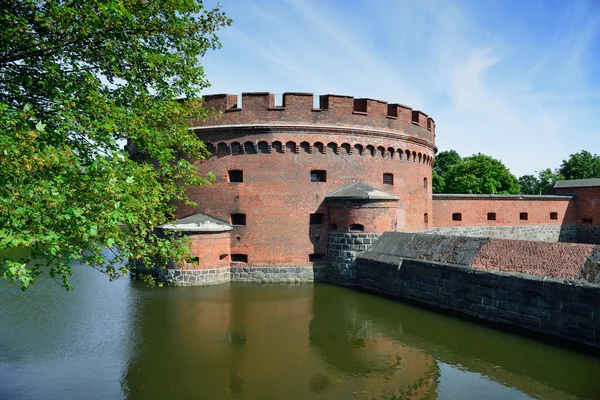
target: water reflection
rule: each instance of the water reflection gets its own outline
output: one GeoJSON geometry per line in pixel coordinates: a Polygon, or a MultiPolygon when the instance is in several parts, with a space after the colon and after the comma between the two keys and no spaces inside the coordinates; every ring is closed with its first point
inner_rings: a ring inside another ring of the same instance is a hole
{"type": "Polygon", "coordinates": [[[494,399],[562,398],[599,398],[600,359],[427,311],[389,300],[330,285],[259,285],[229,284],[200,288],[147,288],[142,284],[125,280],[110,283],[103,276],[88,268],[76,271],[75,292],[69,293],[46,280],[24,295],[15,288],[0,287],[0,399],[157,399],[174,398],[212,399],[425,399],[472,398],[494,399]]]}

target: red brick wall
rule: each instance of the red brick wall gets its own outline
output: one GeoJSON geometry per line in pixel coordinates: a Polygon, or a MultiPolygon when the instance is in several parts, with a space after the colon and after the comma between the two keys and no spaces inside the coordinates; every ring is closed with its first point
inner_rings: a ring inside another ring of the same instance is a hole
{"type": "Polygon", "coordinates": [[[558,188],[552,190],[557,194],[567,194],[571,193],[576,194],[576,198],[574,202],[577,208],[576,219],[578,223],[584,223],[583,220],[588,218],[592,218],[592,224],[596,225],[600,225],[600,187],[584,187],[580,188],[558,188]]]}
{"type": "Polygon", "coordinates": [[[420,139],[430,143],[434,143],[435,125],[434,120],[422,112],[414,110],[406,106],[369,99],[361,99],[367,104],[367,113],[355,112],[355,100],[352,96],[325,95],[320,97],[325,108],[313,108],[313,95],[309,93],[283,93],[283,107],[274,107],[274,95],[269,93],[242,93],[242,108],[236,107],[238,99],[235,95],[223,94],[204,96],[204,107],[211,108],[223,113],[222,119],[202,121],[191,121],[192,126],[255,124],[262,123],[273,125],[287,124],[292,123],[296,125],[340,125],[364,127],[420,139]],[[418,123],[413,123],[413,110],[418,118],[418,123]]]}
{"type": "Polygon", "coordinates": [[[434,227],[493,226],[556,225],[577,223],[575,217],[576,213],[575,206],[571,198],[558,199],[554,198],[542,199],[521,198],[491,199],[487,197],[475,195],[471,198],[452,198],[451,196],[435,195],[433,202],[434,227]],[[451,218],[453,213],[461,213],[462,221],[455,221],[451,218]],[[487,213],[496,213],[496,221],[487,220],[487,213]],[[523,211],[528,214],[528,220],[521,220],[520,215],[523,211]],[[550,219],[550,212],[557,212],[557,220],[550,219]]]}
{"type": "Polygon", "coordinates": [[[228,267],[230,262],[230,248],[231,236],[230,232],[223,232],[221,233],[195,234],[189,236],[191,243],[190,248],[193,256],[198,258],[198,262],[194,261],[186,264],[186,269],[207,269],[228,267]],[[225,256],[224,259],[220,257],[225,256]]]}
{"type": "Polygon", "coordinates": [[[398,218],[398,204],[394,201],[359,203],[334,201],[336,202],[329,202],[329,221],[337,225],[337,228],[332,231],[341,232],[349,232],[351,224],[360,224],[364,226],[364,233],[381,233],[387,231],[396,231],[398,218]]]}
{"type": "MultiPolygon", "coordinates": [[[[183,206],[177,211],[179,217],[199,211],[229,222],[231,213],[246,213],[246,226],[236,226],[232,232],[231,254],[247,254],[249,265],[308,265],[309,254],[325,254],[329,217],[324,196],[355,182],[362,181],[376,188],[401,197],[395,207],[385,212],[390,216],[387,222],[359,222],[374,229],[390,230],[389,226],[395,223],[395,230],[424,230],[423,213],[432,214],[431,197],[431,167],[436,149],[433,144],[433,130],[427,130],[428,117],[419,112],[419,124],[413,123],[411,109],[397,106],[398,118],[387,118],[388,104],[367,99],[367,114],[354,113],[354,98],[330,95],[327,99],[329,111],[313,111],[312,95],[290,94],[284,96],[285,109],[270,109],[272,96],[268,94],[244,94],[242,111],[226,111],[218,121],[195,122],[193,126],[212,126],[196,130],[201,138],[216,149],[227,149],[198,164],[199,174],[215,173],[216,179],[213,186],[190,190],[190,197],[199,205],[195,208],[183,206]],[[270,153],[231,155],[232,143],[248,144],[256,150],[262,140],[269,146],[270,153]],[[228,170],[244,170],[244,183],[228,183],[228,170]],[[327,182],[310,182],[310,170],[327,170],[327,182]],[[309,214],[325,213],[325,225],[309,226],[309,214]],[[383,185],[383,173],[394,173],[394,186],[383,185]],[[281,142],[285,153],[279,153],[272,147],[275,142],[281,142]],[[315,146],[322,142],[325,154],[320,153],[315,146]],[[367,146],[374,146],[374,156],[367,150],[367,146]],[[301,147],[301,143],[310,147],[310,153],[301,147]],[[285,144],[289,142],[294,142],[291,151],[285,144]],[[328,144],[336,145],[337,151],[328,148],[328,144]],[[245,124],[261,124],[257,126],[238,126],[245,124]],[[429,185],[424,187],[424,177],[429,185]]],[[[206,104],[223,110],[236,102],[236,98],[228,95],[208,96],[206,104]]],[[[375,218],[373,210],[367,209],[364,220],[375,218]]]]}

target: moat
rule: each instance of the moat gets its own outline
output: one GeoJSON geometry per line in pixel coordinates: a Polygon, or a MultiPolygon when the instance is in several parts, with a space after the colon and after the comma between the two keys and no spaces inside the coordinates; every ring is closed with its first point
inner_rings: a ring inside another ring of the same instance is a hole
{"type": "Polygon", "coordinates": [[[175,288],[169,287],[150,289],[143,284],[125,279],[114,282],[90,268],[76,268],[73,292],[67,293],[51,280],[41,280],[25,294],[14,287],[0,286],[0,399],[243,399],[508,399],[597,399],[600,393],[600,357],[556,346],[372,295],[323,283],[311,284],[248,284],[234,283],[208,287],[175,288]]]}

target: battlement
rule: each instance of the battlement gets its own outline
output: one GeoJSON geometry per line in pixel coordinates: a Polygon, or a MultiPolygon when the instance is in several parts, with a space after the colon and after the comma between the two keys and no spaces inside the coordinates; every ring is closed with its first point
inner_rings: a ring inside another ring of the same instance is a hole
{"type": "Polygon", "coordinates": [[[194,127],[205,126],[256,124],[283,125],[318,125],[362,127],[386,131],[397,132],[423,139],[433,144],[435,135],[435,121],[423,112],[404,105],[367,98],[355,98],[351,96],[327,94],[316,97],[312,93],[292,92],[283,93],[280,98],[274,94],[266,92],[251,92],[240,95],[224,94],[206,95],[203,99],[205,108],[211,108],[220,113],[221,118],[215,120],[193,121],[194,127]]]}

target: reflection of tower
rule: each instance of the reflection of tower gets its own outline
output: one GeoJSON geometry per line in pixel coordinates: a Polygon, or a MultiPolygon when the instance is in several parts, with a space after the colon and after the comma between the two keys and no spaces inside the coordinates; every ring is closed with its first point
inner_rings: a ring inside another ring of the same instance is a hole
{"type": "Polygon", "coordinates": [[[132,343],[134,348],[127,370],[122,379],[122,384],[128,399],[167,398],[202,398],[207,395],[211,399],[222,394],[222,388],[230,377],[226,365],[231,356],[232,349],[229,338],[232,304],[229,285],[218,285],[196,290],[192,288],[173,288],[149,289],[137,284],[135,289],[143,301],[138,301],[132,313],[132,318],[137,326],[139,340],[132,343]]]}
{"type": "Polygon", "coordinates": [[[359,305],[354,295],[336,296],[337,289],[330,286],[322,285],[315,287],[313,314],[313,319],[310,324],[310,344],[331,367],[334,376],[328,380],[337,380],[337,392],[364,393],[369,398],[395,398],[434,399],[439,375],[439,368],[433,357],[419,349],[405,345],[385,336],[375,328],[370,319],[359,313],[359,305]]]}

